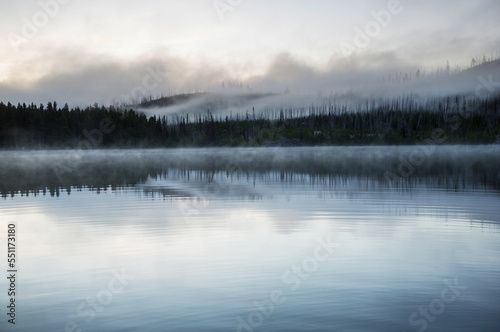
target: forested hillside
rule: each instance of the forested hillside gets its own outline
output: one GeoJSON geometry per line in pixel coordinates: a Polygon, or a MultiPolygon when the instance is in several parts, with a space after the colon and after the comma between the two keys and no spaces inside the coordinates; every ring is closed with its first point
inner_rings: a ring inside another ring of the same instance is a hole
{"type": "Polygon", "coordinates": [[[79,145],[86,148],[121,147],[236,146],[303,145],[410,144],[418,144],[431,137],[436,130],[442,131],[446,143],[492,143],[498,140],[500,133],[500,97],[496,95],[487,99],[469,99],[460,96],[434,99],[420,105],[409,97],[401,98],[356,109],[335,105],[312,105],[306,108],[284,108],[265,113],[256,113],[254,109],[232,116],[214,115],[211,110],[191,114],[148,117],[131,109],[125,109],[95,105],[84,109],[70,108],[67,104],[61,107],[55,102],[50,102],[46,105],[0,103],[0,148],[6,149],[73,148],[79,145]]]}

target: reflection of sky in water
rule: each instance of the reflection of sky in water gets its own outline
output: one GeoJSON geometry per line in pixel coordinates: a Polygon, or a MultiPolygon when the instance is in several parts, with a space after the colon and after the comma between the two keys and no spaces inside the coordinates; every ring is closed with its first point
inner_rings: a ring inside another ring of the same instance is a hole
{"type": "MultiPolygon", "coordinates": [[[[491,190],[451,190],[419,182],[410,190],[393,190],[372,178],[333,176],[325,179],[309,174],[211,172],[209,177],[193,171],[181,173],[172,169],[162,175],[151,174],[134,184],[97,191],[72,189],[70,195],[62,192],[59,198],[46,195],[8,198],[0,200],[0,218],[2,230],[11,221],[17,222],[20,265],[17,329],[21,331],[63,331],[66,324],[72,320],[84,331],[235,331],[240,317],[245,320],[256,308],[253,302],[267,300],[274,289],[282,290],[287,298],[256,331],[417,331],[408,321],[410,314],[439,297],[447,279],[458,279],[467,289],[428,327],[427,331],[496,331],[499,321],[500,275],[499,194],[491,190]],[[328,237],[339,245],[331,259],[318,264],[318,268],[294,291],[282,279],[283,273],[313,254],[319,237],[328,237]],[[135,277],[90,323],[85,323],[87,316],[78,314],[78,306],[105,289],[113,276],[112,270],[123,270],[135,277]]],[[[0,279],[0,289],[7,289],[6,279],[0,279]]],[[[6,321],[1,320],[0,330],[7,330],[6,321]]],[[[0,232],[0,242],[5,243],[5,232],[0,232]]]]}

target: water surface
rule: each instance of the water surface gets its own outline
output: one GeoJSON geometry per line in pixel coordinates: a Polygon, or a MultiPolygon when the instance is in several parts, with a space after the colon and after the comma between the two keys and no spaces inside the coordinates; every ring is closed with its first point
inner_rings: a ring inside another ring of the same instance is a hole
{"type": "MultiPolygon", "coordinates": [[[[13,329],[3,314],[0,331],[39,331],[498,331],[500,312],[500,150],[499,146],[462,147],[436,147],[427,155],[419,147],[377,147],[221,149],[0,152],[0,242],[5,243],[8,223],[17,224],[19,268],[16,325],[13,329]]],[[[0,289],[6,295],[7,279],[1,278],[0,289]]],[[[6,270],[4,250],[1,269],[6,270]]]]}

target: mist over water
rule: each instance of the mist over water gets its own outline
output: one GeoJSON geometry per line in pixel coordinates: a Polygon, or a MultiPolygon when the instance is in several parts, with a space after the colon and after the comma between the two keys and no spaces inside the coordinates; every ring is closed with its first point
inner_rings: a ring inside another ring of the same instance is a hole
{"type": "Polygon", "coordinates": [[[295,182],[306,177],[311,182],[316,179],[327,183],[339,179],[362,181],[384,188],[399,190],[410,189],[414,186],[422,185],[435,186],[442,189],[461,190],[480,188],[496,190],[500,189],[500,149],[499,145],[481,146],[421,146],[316,147],[274,148],[229,148],[183,149],[119,150],[64,150],[23,152],[19,151],[0,151],[0,191],[4,196],[19,193],[34,193],[48,190],[52,192],[77,187],[100,189],[141,185],[147,180],[164,177],[202,183],[243,178],[260,179],[265,182],[295,182]]]}

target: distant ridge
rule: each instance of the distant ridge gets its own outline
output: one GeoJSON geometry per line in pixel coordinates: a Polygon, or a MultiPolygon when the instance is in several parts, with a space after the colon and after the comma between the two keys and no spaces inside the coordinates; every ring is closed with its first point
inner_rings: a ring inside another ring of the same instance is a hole
{"type": "Polygon", "coordinates": [[[230,103],[235,102],[241,103],[268,97],[274,96],[277,94],[269,93],[258,93],[242,94],[226,95],[219,93],[200,92],[198,93],[191,93],[174,95],[157,99],[153,99],[146,101],[144,101],[137,105],[132,105],[141,108],[145,108],[166,107],[179,105],[187,103],[196,99],[205,98],[205,106],[212,109],[215,103],[220,103],[222,98],[223,99],[230,103]]]}
{"type": "Polygon", "coordinates": [[[141,102],[138,106],[145,108],[158,107],[166,107],[184,103],[188,102],[195,98],[202,97],[207,94],[203,92],[198,93],[190,93],[174,95],[166,97],[162,97],[158,99],[154,99],[146,101],[141,102]]]}
{"type": "Polygon", "coordinates": [[[463,71],[465,73],[471,73],[488,71],[492,70],[496,70],[500,68],[500,59],[496,59],[498,60],[495,60],[476,65],[463,71]]]}

